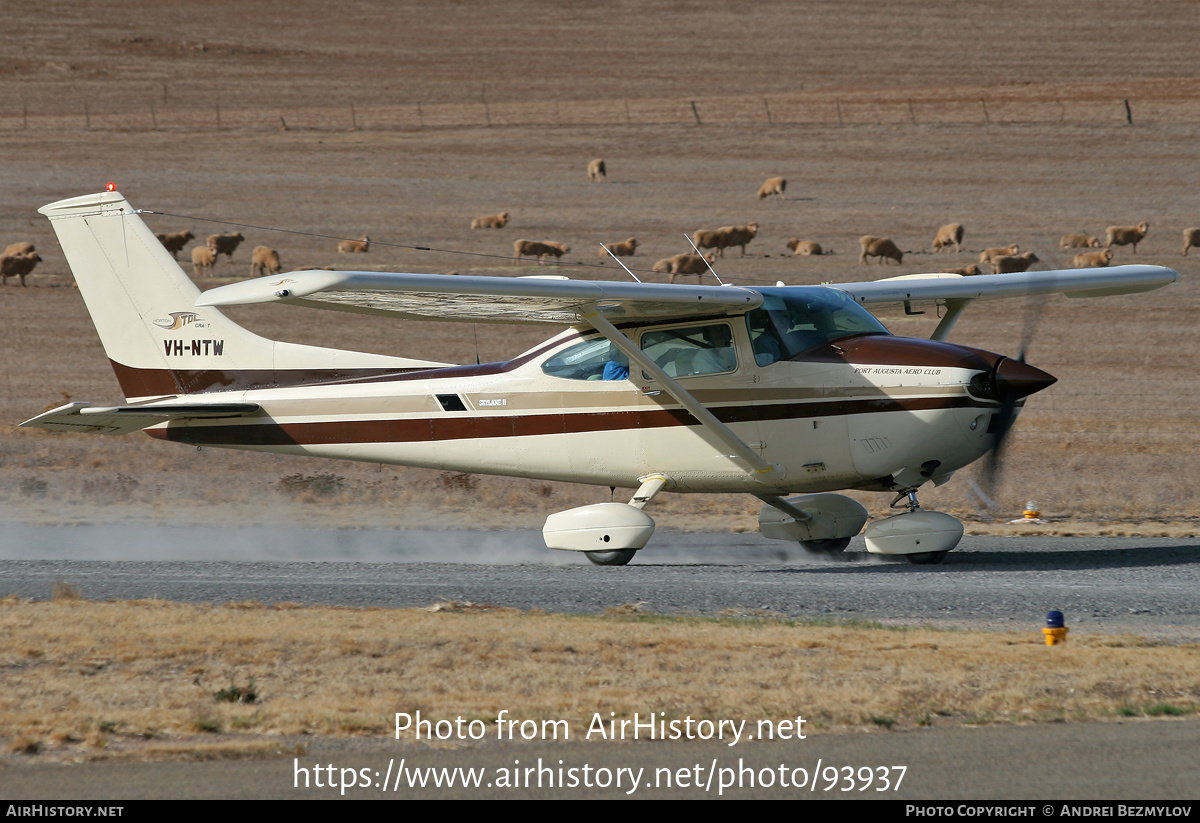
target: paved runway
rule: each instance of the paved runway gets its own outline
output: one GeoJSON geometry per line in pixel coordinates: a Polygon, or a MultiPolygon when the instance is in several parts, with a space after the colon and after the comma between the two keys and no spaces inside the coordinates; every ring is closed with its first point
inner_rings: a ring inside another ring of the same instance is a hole
{"type": "Polygon", "coordinates": [[[848,552],[854,561],[811,559],[796,547],[752,534],[662,533],[627,567],[594,567],[578,554],[545,550],[538,532],[457,532],[124,526],[60,527],[7,526],[0,530],[0,593],[45,599],[59,580],[73,584],[88,598],[159,598],[189,602],[262,601],[393,607],[424,606],[447,599],[559,612],[590,613],[633,602],[652,612],[712,614],[728,610],[764,610],[796,617],[826,617],[1037,629],[1050,609],[1063,610],[1072,628],[1109,632],[1134,631],[1178,639],[1200,640],[1200,539],[969,537],[939,566],[914,566],[902,560],[866,555],[859,537],[848,552]]]}

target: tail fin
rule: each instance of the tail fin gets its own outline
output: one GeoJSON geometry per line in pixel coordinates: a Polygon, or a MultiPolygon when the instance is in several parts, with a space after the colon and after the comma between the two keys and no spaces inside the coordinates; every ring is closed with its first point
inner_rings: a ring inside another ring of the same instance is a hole
{"type": "Polygon", "coordinates": [[[128,400],[212,391],[222,391],[313,382],[440,366],[446,364],[277,342],[252,333],[213,308],[195,309],[200,291],[120,193],[111,191],[57,201],[38,210],[50,219],[105,350],[128,400]]]}

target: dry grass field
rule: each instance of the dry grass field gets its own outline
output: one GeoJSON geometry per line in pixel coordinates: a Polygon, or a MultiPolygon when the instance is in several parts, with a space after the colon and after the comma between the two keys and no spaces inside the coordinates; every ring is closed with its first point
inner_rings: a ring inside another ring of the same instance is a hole
{"type": "MultiPolygon", "coordinates": [[[[106,403],[122,398],[39,205],[116,183],[156,231],[242,229],[248,241],[202,288],[246,277],[253,245],[278,248],[285,268],[348,265],[334,238],[373,238],[355,268],[510,275],[535,270],[509,261],[516,237],[569,242],[563,271],[576,278],[618,278],[597,244],[638,237],[635,270],[686,249],[685,232],[754,220],[762,227],[745,258],[729,253],[717,270],[740,284],[843,282],[968,265],[982,248],[1017,242],[1049,268],[1071,265],[1059,236],[1148,221],[1151,231],[1136,252],[1118,247],[1115,259],[1175,266],[1184,279],[1153,294],[1085,301],[1054,299],[1035,311],[1017,301],[969,309],[950,340],[1012,354],[1032,328],[1031,361],[1061,380],[1032,399],[1017,425],[997,496],[1003,521],[1034,499],[1057,532],[1193,534],[1200,509],[1200,460],[1190,438],[1198,424],[1196,257],[1180,258],[1181,229],[1200,224],[1200,73],[1190,61],[1200,26],[1192,3],[1174,0],[1131,11],[1123,2],[935,0],[918,4],[761,2],[745,9],[718,2],[431,4],[350,2],[334,13],[317,1],[96,4],[10,0],[0,44],[0,242],[34,241],[44,259],[27,287],[0,288],[0,324],[8,338],[0,381],[0,519],[60,523],[135,520],[262,522],[264,509],[286,522],[350,526],[539,526],[549,512],[609,498],[607,489],[257,455],[153,442],[18,430],[15,424],[66,398],[106,403]],[[859,266],[857,237],[891,236],[906,253],[902,266],[859,266]],[[936,255],[928,249],[938,226],[964,223],[966,251],[936,255]],[[819,241],[832,255],[790,258],[784,245],[790,237],[819,241]],[[788,178],[787,201],[757,200],[757,186],[773,175],[788,178]],[[503,230],[469,230],[472,217],[508,210],[513,218],[503,230]],[[608,183],[589,184],[584,170],[594,156],[607,159],[608,183]]],[[[1027,637],[869,633],[766,625],[694,624],[614,618],[588,620],[586,644],[563,640],[570,617],[438,614],[62,602],[5,604],[0,736],[51,747],[185,733],[209,722],[226,731],[376,733],[398,705],[486,717],[498,707],[493,674],[510,683],[513,659],[542,666],[510,706],[575,718],[583,706],[627,707],[625,688],[664,695],[651,709],[769,716],[805,704],[827,728],[988,719],[1097,718],[1167,703],[1194,710],[1196,651],[1093,638],[1055,651],[1053,677],[1027,637]],[[214,704],[212,692],[254,676],[262,705],[214,704]],[[353,683],[354,705],[310,698],[334,678],[353,683]],[[437,672],[453,665],[474,673],[462,693],[448,694],[437,672]],[[849,643],[870,647],[873,670],[842,670],[849,643]],[[680,678],[702,642],[715,668],[680,678]],[[440,635],[451,647],[403,646],[395,637],[440,635]],[[428,678],[396,692],[396,674],[420,671],[428,678]],[[654,648],[654,668],[634,672],[638,650],[654,648]],[[497,644],[517,619],[529,636],[497,644]],[[906,685],[885,695],[870,685],[895,678],[906,685]],[[798,675],[795,654],[822,663],[798,675]],[[829,693],[862,697],[829,704],[829,693]]],[[[231,313],[259,333],[280,339],[467,363],[509,358],[547,335],[537,329],[393,322],[274,307],[231,313]]],[[[753,529],[758,503],[750,498],[662,495],[652,509],[662,528],[753,529]]],[[[992,530],[960,478],[921,500],[992,530]]],[[[928,336],[935,317],[884,317],[897,334],[928,336]]],[[[857,495],[876,513],[886,496],[857,495]]]]}
{"type": "Polygon", "coordinates": [[[427,611],[306,608],[245,603],[214,606],[148,601],[93,603],[63,597],[44,604],[6,600],[0,610],[0,665],[7,674],[0,702],[0,734],[11,753],[39,753],[72,759],[221,757],[282,747],[287,735],[392,736],[398,711],[432,720],[482,720],[491,738],[501,709],[517,720],[568,721],[571,740],[581,740],[595,711],[622,719],[664,711],[667,718],[792,720],[802,714],[810,734],[966,724],[1053,722],[1191,715],[1200,704],[1200,647],[1167,647],[1134,637],[1081,636],[1051,649],[1036,634],[961,632],[813,624],[750,617],[710,618],[659,617],[618,609],[605,616],[561,616],[452,603],[427,611]]]}

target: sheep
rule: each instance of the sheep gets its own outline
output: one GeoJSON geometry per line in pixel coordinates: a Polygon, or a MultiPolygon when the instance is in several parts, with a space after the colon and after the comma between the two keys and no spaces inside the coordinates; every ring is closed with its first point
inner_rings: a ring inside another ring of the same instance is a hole
{"type": "Polygon", "coordinates": [[[3,252],[3,256],[22,255],[26,255],[33,254],[36,250],[35,245],[31,242],[17,242],[9,245],[3,252]]]}
{"type": "Polygon", "coordinates": [[[958,274],[964,276],[977,276],[982,274],[980,267],[976,264],[971,264],[967,266],[958,268],[950,268],[942,269],[940,273],[945,273],[958,274]]]}
{"type": "Polygon", "coordinates": [[[801,241],[796,238],[792,238],[786,244],[787,248],[795,255],[822,255],[826,253],[820,244],[812,241],[801,241]]]}
{"type": "Polygon", "coordinates": [[[27,285],[25,279],[42,259],[37,253],[6,255],[0,258],[0,285],[6,285],[8,276],[18,276],[23,287],[27,285]]]}
{"type": "Polygon", "coordinates": [[[217,261],[217,255],[210,246],[195,246],[192,251],[193,273],[197,278],[211,274],[211,269],[217,261]]]}
{"type": "Polygon", "coordinates": [[[1148,232],[1149,224],[1144,221],[1135,226],[1109,226],[1106,231],[1106,242],[1104,248],[1109,249],[1114,245],[1132,245],[1134,254],[1136,254],[1137,245],[1145,236],[1148,232]]]}
{"type": "Polygon", "coordinates": [[[1072,248],[1101,248],[1101,244],[1098,238],[1084,234],[1069,234],[1062,237],[1059,244],[1059,248],[1065,249],[1072,248]]]}
{"type": "Polygon", "coordinates": [[[1009,256],[1003,255],[995,257],[992,262],[993,274],[1008,273],[1017,273],[1026,271],[1034,263],[1039,262],[1039,258],[1030,251],[1019,255],[1009,256]]]}
{"type": "Polygon", "coordinates": [[[182,232],[154,235],[162,244],[175,260],[177,258],[177,254],[195,237],[191,231],[186,230],[182,232]]]}
{"type": "Polygon", "coordinates": [[[958,223],[952,223],[941,227],[936,234],[932,245],[934,252],[939,252],[953,244],[956,252],[960,252],[964,233],[964,227],[958,223]]]}
{"type": "MultiPolygon", "coordinates": [[[[670,272],[670,283],[675,283],[677,275],[694,274],[700,276],[710,271],[709,264],[717,257],[717,252],[713,251],[703,256],[690,253],[678,254],[659,263],[667,263],[669,267],[665,270],[670,272]]],[[[658,264],[656,265],[655,271],[659,271],[658,264]]]]}
{"type": "Polygon", "coordinates": [[[238,246],[244,239],[243,235],[239,231],[227,234],[211,235],[207,237],[206,245],[212,250],[214,257],[218,257],[222,254],[226,255],[228,264],[232,262],[232,255],[238,246]]]}
{"type": "Polygon", "coordinates": [[[745,245],[753,239],[760,227],[755,221],[747,225],[739,227],[731,226],[726,226],[713,230],[697,230],[692,236],[693,244],[699,249],[716,249],[718,256],[723,257],[723,249],[740,245],[744,256],[745,252],[745,245]]]}
{"type": "Polygon", "coordinates": [[[1186,257],[1188,249],[1193,246],[1200,247],[1200,228],[1188,228],[1183,231],[1183,247],[1182,256],[1186,257]]]}
{"type": "Polygon", "coordinates": [[[720,249],[721,236],[724,229],[717,229],[715,230],[698,230],[692,234],[692,240],[695,246],[700,249],[720,249]]]}
{"type": "Polygon", "coordinates": [[[768,178],[762,185],[758,191],[757,196],[760,200],[769,197],[775,197],[778,199],[786,199],[784,192],[787,182],[783,177],[768,178]]]}
{"type": "Polygon", "coordinates": [[[370,241],[368,236],[364,235],[357,240],[343,240],[338,243],[337,248],[337,253],[368,253],[369,249],[370,241]]]}
{"type": "Polygon", "coordinates": [[[1085,252],[1074,255],[1073,264],[1076,268],[1084,268],[1105,267],[1109,266],[1113,257],[1111,250],[1104,250],[1097,252],[1085,252]]]}
{"type": "Polygon", "coordinates": [[[552,255],[557,259],[570,251],[570,247],[564,244],[547,241],[540,242],[520,239],[513,242],[514,255],[513,262],[519,264],[522,256],[537,257],[539,265],[543,262],[544,258],[552,255]]]}
{"type": "Polygon", "coordinates": [[[607,252],[611,252],[611,254],[618,257],[623,256],[634,256],[639,243],[633,236],[622,242],[608,244],[603,244],[604,250],[600,252],[600,256],[605,256],[607,252]]]}
{"type": "Polygon", "coordinates": [[[994,247],[983,250],[980,254],[979,264],[993,264],[996,257],[1005,256],[1014,256],[1019,254],[1019,247],[1016,243],[1006,247],[994,247]]]}
{"type": "Polygon", "coordinates": [[[888,259],[892,259],[898,264],[902,263],[903,253],[891,239],[868,236],[861,236],[859,241],[861,246],[860,265],[868,265],[867,257],[879,257],[881,265],[888,259]]]}
{"type": "Polygon", "coordinates": [[[474,218],[471,222],[470,229],[480,229],[493,228],[497,229],[504,228],[509,220],[509,212],[506,211],[501,213],[474,218]]]}
{"type": "Polygon", "coordinates": [[[587,170],[589,181],[593,183],[600,182],[606,182],[606,165],[604,159],[594,159],[588,163],[587,170]]]}
{"type": "Polygon", "coordinates": [[[760,226],[756,221],[744,226],[728,226],[718,229],[718,256],[723,257],[723,249],[740,245],[742,256],[745,256],[745,246],[754,239],[760,226]]]}
{"type": "Polygon", "coordinates": [[[258,246],[254,248],[252,255],[251,277],[271,275],[280,274],[281,266],[278,253],[274,249],[264,246],[258,246]]]}

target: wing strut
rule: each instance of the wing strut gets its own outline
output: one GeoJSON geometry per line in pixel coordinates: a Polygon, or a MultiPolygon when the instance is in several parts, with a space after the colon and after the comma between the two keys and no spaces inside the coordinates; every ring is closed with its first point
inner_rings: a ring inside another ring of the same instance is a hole
{"type": "Polygon", "coordinates": [[[724,444],[731,449],[734,455],[748,465],[756,477],[766,484],[776,484],[784,479],[785,471],[782,466],[767,462],[744,442],[730,429],[648,357],[592,305],[582,311],[582,317],[639,367],[652,376],[666,391],[724,444]]]}
{"type": "Polygon", "coordinates": [[[946,313],[942,318],[932,334],[930,339],[937,341],[945,341],[950,332],[963,312],[970,303],[970,300],[963,300],[959,301],[947,301],[945,305],[946,307],[946,313]]]}

